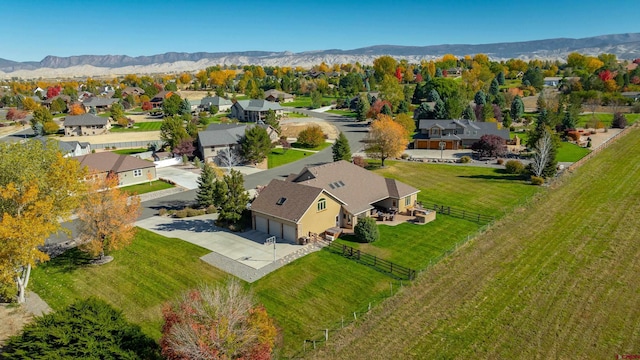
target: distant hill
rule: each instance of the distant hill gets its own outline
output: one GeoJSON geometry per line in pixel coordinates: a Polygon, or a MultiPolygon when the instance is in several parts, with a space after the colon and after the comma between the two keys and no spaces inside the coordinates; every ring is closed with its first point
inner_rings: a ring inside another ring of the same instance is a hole
{"type": "Polygon", "coordinates": [[[125,55],[87,55],[64,57],[48,56],[39,62],[22,62],[0,59],[0,77],[16,76],[21,77],[91,76],[136,73],[154,73],[192,71],[219,64],[278,66],[300,66],[307,67],[324,62],[328,64],[358,62],[370,65],[374,59],[382,55],[388,55],[413,61],[437,58],[447,54],[459,56],[483,53],[495,60],[518,58],[526,60],[535,59],[565,60],[568,54],[572,52],[593,55],[604,53],[614,53],[621,59],[631,59],[640,58],[640,33],[626,33],[577,39],[563,38],[518,42],[471,45],[467,44],[449,44],[426,46],[407,46],[381,45],[349,50],[334,49],[302,52],[301,53],[256,51],[207,53],[209,52],[186,53],[172,52],[156,55],[132,57],[125,55]]]}

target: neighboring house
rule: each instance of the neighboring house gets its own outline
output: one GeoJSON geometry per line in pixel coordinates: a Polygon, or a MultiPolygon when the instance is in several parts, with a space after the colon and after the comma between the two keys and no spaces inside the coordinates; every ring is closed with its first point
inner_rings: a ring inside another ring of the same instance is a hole
{"type": "Polygon", "coordinates": [[[157,179],[156,168],[154,163],[131,156],[125,155],[120,155],[110,152],[100,152],[81,156],[76,158],[82,166],[87,166],[88,170],[101,176],[105,176],[110,173],[118,175],[118,186],[124,186],[142,183],[157,179]]]}
{"type": "Polygon", "coordinates": [[[544,80],[544,86],[553,87],[558,87],[562,85],[563,84],[570,83],[579,80],[579,78],[577,77],[545,77],[544,80]]]}
{"type": "Polygon", "coordinates": [[[227,99],[216,95],[217,96],[203,98],[200,102],[199,108],[204,111],[210,111],[211,106],[215,106],[218,108],[218,112],[225,112],[231,109],[233,102],[227,99]]]}
{"type": "Polygon", "coordinates": [[[90,143],[86,142],[70,141],[66,142],[55,140],[40,136],[38,136],[33,139],[45,144],[49,141],[55,141],[55,143],[64,155],[64,157],[75,157],[90,154],[91,150],[90,143]]]}
{"type": "Polygon", "coordinates": [[[236,151],[240,151],[240,141],[244,136],[246,129],[251,126],[263,126],[267,131],[272,142],[278,140],[278,134],[271,126],[265,125],[229,124],[210,124],[205,130],[198,133],[198,146],[205,162],[213,162],[220,166],[218,155],[221,151],[228,148],[236,151]]]}
{"type": "Polygon", "coordinates": [[[281,91],[274,89],[269,90],[265,91],[264,96],[265,96],[265,100],[272,102],[276,102],[285,103],[294,101],[294,95],[281,91]]]}
{"type": "Polygon", "coordinates": [[[65,104],[69,105],[71,101],[71,97],[67,95],[59,95],[52,97],[42,101],[42,105],[50,109],[51,105],[56,99],[61,98],[65,103],[65,104]]]}
{"type": "Polygon", "coordinates": [[[146,93],[145,92],[142,88],[138,87],[126,87],[126,88],[122,90],[122,94],[123,98],[128,96],[129,95],[138,96],[143,95],[146,93]]]}
{"type": "Polygon", "coordinates": [[[419,133],[414,136],[414,149],[440,149],[440,143],[443,143],[444,149],[451,150],[457,150],[470,147],[474,143],[478,141],[484,135],[491,134],[496,135],[502,138],[507,142],[510,138],[510,134],[508,129],[498,129],[498,124],[494,122],[480,122],[462,119],[458,120],[420,120],[418,128],[419,133]]]}
{"type": "Polygon", "coordinates": [[[351,229],[356,225],[359,218],[369,217],[377,213],[378,208],[386,211],[393,210],[401,213],[409,211],[416,205],[419,190],[393,179],[388,179],[346,161],[339,161],[304,169],[298,174],[292,174],[285,180],[274,179],[261,191],[251,205],[253,228],[286,240],[294,242],[313,233],[320,234],[331,228],[337,227],[351,229]]]}
{"type": "Polygon", "coordinates": [[[98,90],[102,96],[110,97],[115,93],[115,89],[110,85],[106,85],[99,87],[98,90]]]}
{"type": "Polygon", "coordinates": [[[38,87],[33,90],[33,95],[41,98],[46,96],[47,91],[46,90],[39,87],[38,87]]]}
{"type": "Polygon", "coordinates": [[[85,109],[85,111],[89,112],[89,110],[93,109],[97,112],[104,112],[109,110],[113,104],[119,101],[121,99],[116,98],[94,97],[90,97],[85,99],[82,103],[85,109]]]}
{"type": "Polygon", "coordinates": [[[107,133],[111,127],[108,118],[86,113],[81,115],[73,116],[66,116],[64,123],[65,136],[99,135],[107,133]]]}
{"type": "Polygon", "coordinates": [[[163,104],[164,100],[172,96],[174,92],[170,91],[162,91],[158,93],[150,100],[153,109],[154,108],[161,108],[163,104]]]}
{"type": "Polygon", "coordinates": [[[640,101],[640,92],[636,92],[638,91],[634,92],[622,92],[621,95],[626,98],[632,99],[634,101],[640,101]]]}
{"type": "Polygon", "coordinates": [[[273,110],[276,115],[282,115],[284,112],[284,108],[280,104],[264,100],[258,100],[255,99],[251,100],[240,100],[231,106],[231,110],[230,117],[245,122],[254,122],[263,121],[266,117],[268,111],[273,110]]]}

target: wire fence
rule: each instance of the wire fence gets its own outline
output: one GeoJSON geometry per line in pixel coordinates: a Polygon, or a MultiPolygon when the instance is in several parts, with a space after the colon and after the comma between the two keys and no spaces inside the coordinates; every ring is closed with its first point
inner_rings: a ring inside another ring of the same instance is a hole
{"type": "Polygon", "coordinates": [[[325,248],[344,257],[351,259],[385,273],[394,278],[404,280],[414,280],[416,275],[416,270],[411,269],[369,254],[363,252],[358,249],[342,244],[331,242],[325,248]]]}
{"type": "Polygon", "coordinates": [[[150,145],[148,144],[157,142],[158,141],[149,140],[145,141],[140,141],[118,142],[111,143],[95,144],[91,143],[91,148],[96,150],[101,149],[111,149],[130,148],[134,148],[138,147],[142,148],[146,148],[150,145]]]}
{"type": "MultiPolygon", "coordinates": [[[[459,209],[444,205],[432,204],[428,208],[432,209],[438,213],[476,222],[479,223],[489,223],[495,220],[495,217],[470,211],[463,209],[459,209]]],[[[424,203],[422,206],[425,207],[424,203]]]]}

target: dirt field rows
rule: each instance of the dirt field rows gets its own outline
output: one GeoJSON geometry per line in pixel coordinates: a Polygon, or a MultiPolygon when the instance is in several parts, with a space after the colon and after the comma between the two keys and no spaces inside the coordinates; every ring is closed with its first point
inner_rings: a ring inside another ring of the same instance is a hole
{"type": "Polygon", "coordinates": [[[640,337],[640,281],[637,275],[640,271],[640,160],[640,130],[636,129],[605,150],[529,205],[516,211],[448,259],[422,275],[411,287],[378,308],[365,320],[333,335],[327,346],[308,357],[317,358],[385,359],[478,358],[504,359],[521,358],[604,359],[626,354],[638,354],[640,337]]]}

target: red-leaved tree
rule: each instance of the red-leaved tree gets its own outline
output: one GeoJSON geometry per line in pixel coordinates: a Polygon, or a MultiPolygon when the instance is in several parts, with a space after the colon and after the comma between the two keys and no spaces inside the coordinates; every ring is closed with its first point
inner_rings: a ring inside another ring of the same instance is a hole
{"type": "Polygon", "coordinates": [[[49,87],[47,90],[47,95],[46,93],[47,99],[49,99],[59,95],[61,91],[61,89],[60,85],[57,85],[53,87],[49,87]]]}
{"type": "Polygon", "coordinates": [[[148,111],[152,109],[153,108],[151,102],[149,101],[144,101],[142,105],[142,110],[144,111],[148,111]]]}
{"type": "Polygon", "coordinates": [[[490,157],[488,158],[499,157],[505,155],[507,150],[506,145],[506,140],[496,135],[490,134],[486,134],[481,137],[480,140],[472,144],[471,149],[478,154],[479,158],[490,157]]]}
{"type": "Polygon", "coordinates": [[[164,322],[160,344],[164,357],[170,360],[201,359],[244,359],[267,360],[271,358],[277,331],[263,306],[255,305],[252,295],[244,290],[237,280],[229,280],[224,286],[210,287],[202,286],[183,295],[179,300],[165,306],[163,310],[164,322]]]}
{"type": "Polygon", "coordinates": [[[15,121],[23,119],[26,117],[27,113],[26,111],[20,110],[14,108],[10,108],[12,109],[9,109],[6,115],[6,119],[10,121],[15,121]]]}
{"type": "Polygon", "coordinates": [[[403,76],[403,69],[401,67],[397,67],[396,69],[395,76],[398,80],[398,82],[402,82],[403,76]]]}
{"type": "Polygon", "coordinates": [[[190,138],[186,138],[188,139],[184,139],[173,149],[173,153],[179,155],[183,155],[192,156],[194,151],[195,151],[195,148],[193,144],[193,140],[190,138]]]}
{"type": "Polygon", "coordinates": [[[611,80],[614,78],[614,74],[609,70],[607,69],[602,71],[598,74],[598,75],[600,79],[604,82],[611,80]]]}
{"type": "Polygon", "coordinates": [[[421,73],[417,73],[415,79],[415,83],[419,83],[418,84],[422,82],[423,80],[423,75],[422,77],[421,73]]]}
{"type": "Polygon", "coordinates": [[[381,112],[384,105],[388,105],[390,109],[394,110],[390,102],[386,100],[377,99],[374,103],[370,108],[368,114],[367,112],[367,117],[370,118],[377,118],[377,117],[381,112]]]}

